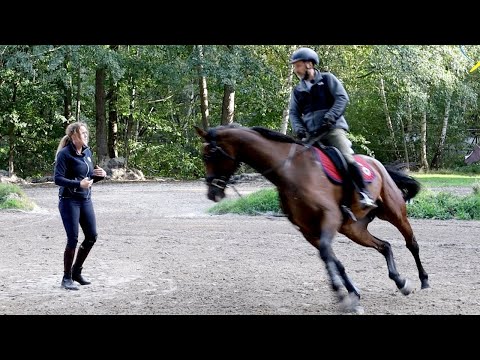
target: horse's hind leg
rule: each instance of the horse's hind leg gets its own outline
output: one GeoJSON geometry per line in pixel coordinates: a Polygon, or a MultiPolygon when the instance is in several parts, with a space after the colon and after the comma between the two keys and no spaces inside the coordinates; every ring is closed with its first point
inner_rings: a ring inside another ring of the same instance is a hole
{"type": "Polygon", "coordinates": [[[402,294],[406,295],[410,294],[412,290],[407,279],[401,276],[397,270],[390,244],[386,241],[377,238],[368,232],[367,226],[370,220],[366,218],[363,218],[356,222],[343,227],[339,231],[355,242],[366,247],[371,247],[375,249],[385,257],[387,265],[389,278],[393,280],[402,294]]]}
{"type": "Polygon", "coordinates": [[[412,254],[418,269],[418,276],[420,279],[422,290],[430,287],[428,280],[428,275],[424,268],[420,259],[420,249],[414,234],[413,236],[413,231],[408,220],[405,217],[403,220],[399,219],[396,221],[389,220],[402,234],[405,239],[406,244],[407,248],[412,254]]]}
{"type": "Polygon", "coordinates": [[[418,270],[419,276],[421,283],[421,289],[425,289],[430,287],[428,280],[428,275],[424,269],[421,262],[419,255],[419,247],[414,235],[412,238],[410,242],[407,242],[406,246],[412,254],[415,260],[418,270]]]}
{"type": "Polygon", "coordinates": [[[395,213],[386,211],[382,218],[388,221],[394,225],[401,233],[404,237],[406,242],[406,246],[413,256],[417,267],[422,289],[429,288],[428,275],[424,269],[420,259],[419,252],[419,246],[414,235],[410,224],[406,216],[406,210],[395,213]]]}

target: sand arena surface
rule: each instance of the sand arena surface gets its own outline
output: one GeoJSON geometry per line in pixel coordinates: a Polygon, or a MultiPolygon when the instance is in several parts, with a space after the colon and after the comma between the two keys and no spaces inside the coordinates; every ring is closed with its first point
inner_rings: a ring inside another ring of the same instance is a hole
{"type": "MultiPolygon", "coordinates": [[[[136,182],[126,183],[104,182],[93,185],[93,200],[97,216],[98,240],[85,263],[83,273],[93,283],[74,292],[61,289],[65,235],[58,211],[57,186],[51,183],[23,186],[25,193],[40,206],[35,212],[1,211],[0,216],[2,250],[0,254],[0,314],[317,314],[340,314],[328,283],[326,272],[317,252],[285,218],[264,216],[208,215],[205,211],[214,204],[206,198],[206,185],[200,181],[187,182],[136,182]]],[[[363,248],[341,235],[335,238],[334,250],[362,295],[361,304],[367,314],[480,314],[480,247],[479,243],[480,221],[411,220],[419,244],[421,259],[430,279],[431,289],[421,290],[415,263],[400,234],[391,224],[377,219],[368,227],[374,235],[391,243],[398,271],[411,280],[416,291],[408,296],[403,296],[388,277],[386,262],[376,250],[363,248]]],[[[246,194],[271,184],[258,182],[235,184],[240,194],[246,194]]],[[[227,189],[227,197],[239,196],[231,189],[227,189]]]]}

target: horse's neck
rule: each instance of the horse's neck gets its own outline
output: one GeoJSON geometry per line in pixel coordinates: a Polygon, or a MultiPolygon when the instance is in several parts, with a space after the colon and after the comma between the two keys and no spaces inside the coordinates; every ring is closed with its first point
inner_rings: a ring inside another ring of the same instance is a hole
{"type": "Polygon", "coordinates": [[[288,157],[285,153],[285,151],[282,147],[287,145],[289,149],[295,144],[280,143],[272,142],[267,140],[263,141],[247,141],[242,141],[240,154],[239,155],[242,161],[250,166],[273,183],[277,183],[276,174],[281,167],[286,163],[288,157]]]}

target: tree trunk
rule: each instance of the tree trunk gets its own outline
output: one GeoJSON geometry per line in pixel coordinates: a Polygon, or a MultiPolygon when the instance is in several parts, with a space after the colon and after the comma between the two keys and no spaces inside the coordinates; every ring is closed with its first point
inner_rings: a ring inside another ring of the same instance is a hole
{"type": "Polygon", "coordinates": [[[227,125],[232,123],[233,122],[234,114],[234,103],[235,91],[233,86],[231,85],[225,84],[224,87],[224,93],[222,105],[222,119],[221,124],[223,125],[227,125]]]}
{"type": "Polygon", "coordinates": [[[11,177],[14,173],[14,157],[15,145],[14,147],[15,141],[15,126],[13,122],[14,121],[11,121],[8,126],[9,146],[9,151],[8,172],[8,176],[11,177]]]}
{"type": "Polygon", "coordinates": [[[103,66],[96,69],[95,88],[96,121],[96,145],[97,159],[98,163],[103,162],[107,158],[108,154],[107,148],[106,125],[106,105],[105,86],[106,70],[103,66]]]}
{"type": "Polygon", "coordinates": [[[72,116],[72,79],[71,75],[69,71],[70,53],[66,53],[64,61],[63,66],[66,72],[68,79],[66,84],[62,82],[62,87],[64,91],[63,99],[64,101],[64,111],[63,115],[67,121],[66,126],[68,125],[72,116]]]}
{"type": "Polygon", "coordinates": [[[406,170],[408,171],[410,170],[409,157],[408,153],[407,140],[406,135],[404,129],[404,125],[401,116],[399,118],[402,135],[403,144],[405,159],[406,166],[406,170]]]}
{"type": "Polygon", "coordinates": [[[111,80],[108,101],[108,106],[109,110],[108,117],[108,155],[110,158],[114,158],[118,157],[117,143],[118,133],[118,113],[117,109],[118,97],[118,83],[114,81],[111,76],[111,80]]]}
{"type": "Polygon", "coordinates": [[[76,97],[76,109],[75,118],[77,122],[80,121],[80,117],[81,99],[81,66],[79,63],[77,71],[77,78],[76,97]]]}
{"type": "MultiPolygon", "coordinates": [[[[233,123],[234,113],[234,106],[235,90],[234,83],[229,84],[225,82],[224,85],[224,92],[222,106],[222,110],[221,125],[227,125],[233,123]]],[[[234,48],[232,45],[227,45],[228,51],[233,52],[234,48]]]]}
{"type": "Polygon", "coordinates": [[[424,172],[428,172],[429,168],[429,166],[427,160],[427,150],[426,146],[427,144],[426,140],[427,128],[427,105],[425,105],[425,108],[422,115],[421,122],[421,160],[420,158],[421,164],[420,169],[424,171],[424,172]]]}
{"type": "Polygon", "coordinates": [[[407,146],[409,147],[410,153],[414,158],[410,160],[414,161],[418,158],[417,154],[415,150],[414,141],[412,141],[413,123],[413,115],[412,111],[411,98],[407,96],[407,113],[406,118],[407,122],[406,127],[405,134],[407,141],[407,146]]]}
{"type": "Polygon", "coordinates": [[[136,89],[135,82],[133,76],[131,76],[129,81],[130,85],[129,94],[130,94],[129,109],[129,114],[126,118],[125,131],[125,136],[124,143],[125,149],[124,153],[125,159],[125,167],[128,168],[128,163],[130,152],[129,142],[132,136],[132,132],[134,124],[134,117],[135,103],[136,89]]]}
{"type": "MultiPolygon", "coordinates": [[[[289,122],[289,107],[291,99],[291,95],[293,83],[293,71],[292,67],[289,63],[288,65],[290,70],[287,79],[287,92],[289,95],[288,99],[287,104],[283,112],[282,120],[280,128],[280,132],[284,134],[286,134],[288,128],[289,122]]],[[[295,49],[291,49],[290,53],[292,53],[295,49]]]]}
{"type": "Polygon", "coordinates": [[[436,151],[432,159],[430,166],[431,169],[438,169],[441,164],[441,159],[443,155],[443,151],[446,139],[446,135],[448,126],[449,119],[449,115],[451,103],[451,92],[445,100],[445,107],[444,116],[441,133],[438,146],[436,151]]]}
{"type": "Polygon", "coordinates": [[[204,74],[203,63],[204,59],[203,46],[201,45],[197,45],[199,61],[198,70],[199,81],[200,95],[200,103],[202,119],[202,125],[204,129],[209,129],[209,111],[208,96],[207,83],[206,78],[204,74]]]}
{"type": "Polygon", "coordinates": [[[63,114],[65,118],[69,123],[71,116],[72,118],[72,92],[70,87],[66,86],[64,89],[64,114],[63,114]]]}
{"type": "Polygon", "coordinates": [[[187,120],[183,122],[183,125],[181,122],[182,119],[179,119],[179,125],[185,130],[188,123],[187,119],[194,118],[195,118],[196,111],[195,94],[195,83],[192,83],[188,88],[188,89],[190,93],[189,97],[188,106],[186,110],[185,120],[187,120]]]}
{"type": "MultiPolygon", "coordinates": [[[[15,141],[15,119],[11,118],[8,126],[9,148],[8,172],[8,176],[11,177],[14,173],[14,163],[15,141]]],[[[11,105],[12,110],[15,109],[15,106],[17,94],[17,83],[13,83],[12,107],[11,105]]]]}
{"type": "Polygon", "coordinates": [[[391,118],[389,114],[386,96],[383,78],[380,78],[380,90],[384,111],[386,117],[387,127],[389,131],[392,145],[393,146],[396,158],[399,158],[399,153],[394,134],[393,124],[392,123],[391,118]]]}

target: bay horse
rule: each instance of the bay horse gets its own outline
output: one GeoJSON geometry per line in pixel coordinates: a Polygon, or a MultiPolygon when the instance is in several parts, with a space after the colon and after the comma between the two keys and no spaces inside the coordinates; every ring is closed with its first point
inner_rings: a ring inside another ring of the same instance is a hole
{"type": "Polygon", "coordinates": [[[196,133],[203,139],[203,158],[206,172],[207,198],[215,202],[221,201],[225,196],[225,190],[231,177],[242,162],[249,165],[276,186],[282,211],[304,236],[306,240],[318,250],[326,268],[331,287],[335,293],[342,311],[362,313],[364,309],[359,305],[360,293],[348,276],[343,265],[333,252],[332,243],[338,231],[361,246],[374,248],[385,257],[388,269],[388,275],[402,294],[407,295],[414,291],[409,281],[399,274],[396,267],[390,243],[373,236],[367,229],[367,225],[376,217],[389,222],[396,227],[403,236],[407,247],[413,256],[417,267],[422,289],[429,288],[428,276],[422,265],[419,255],[419,246],[407,217],[406,202],[420,192],[420,182],[402,172],[385,166],[375,159],[364,155],[355,155],[365,161],[373,173],[373,180],[366,185],[378,207],[372,210],[360,208],[358,193],[352,192],[351,209],[357,220],[344,217],[340,207],[343,194],[343,187],[330,181],[320,163],[313,147],[307,146],[291,137],[275,131],[261,127],[243,127],[233,124],[204,130],[195,126],[196,133]]]}

